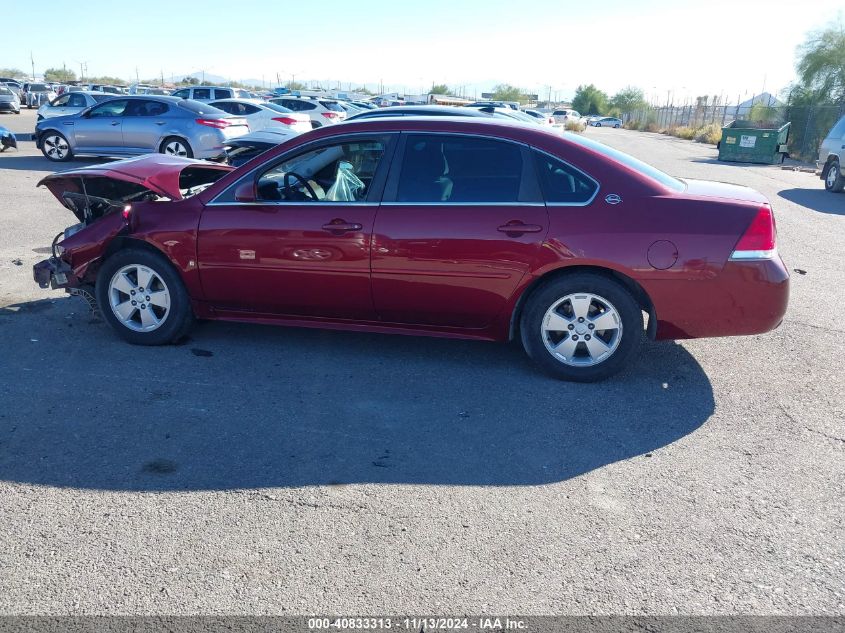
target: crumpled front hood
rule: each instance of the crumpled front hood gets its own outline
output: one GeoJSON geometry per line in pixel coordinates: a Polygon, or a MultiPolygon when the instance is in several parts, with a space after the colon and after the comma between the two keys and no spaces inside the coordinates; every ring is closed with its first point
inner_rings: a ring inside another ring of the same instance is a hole
{"type": "Polygon", "coordinates": [[[49,175],[42,179],[37,186],[45,185],[61,202],[61,196],[66,190],[79,191],[80,181],[97,178],[106,178],[139,185],[158,195],[174,200],[181,200],[180,177],[186,168],[193,167],[223,172],[232,171],[234,167],[204,161],[160,154],[150,154],[136,158],[120,160],[108,163],[73,169],[49,175]]]}

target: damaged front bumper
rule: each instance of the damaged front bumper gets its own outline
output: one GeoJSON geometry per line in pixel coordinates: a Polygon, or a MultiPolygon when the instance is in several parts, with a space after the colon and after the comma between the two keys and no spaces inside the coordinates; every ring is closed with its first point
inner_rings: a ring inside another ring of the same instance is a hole
{"type": "Polygon", "coordinates": [[[52,257],[37,263],[33,267],[33,276],[36,283],[42,288],[50,288],[54,289],[67,288],[76,288],[80,286],[80,281],[74,274],[69,264],[56,257],[52,257]]]}

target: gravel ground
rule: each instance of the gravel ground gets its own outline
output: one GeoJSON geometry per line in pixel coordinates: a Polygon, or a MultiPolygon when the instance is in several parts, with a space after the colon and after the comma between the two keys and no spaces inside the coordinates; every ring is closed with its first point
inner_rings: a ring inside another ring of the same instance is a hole
{"type": "MultiPolygon", "coordinates": [[[[676,175],[744,183],[766,194],[776,209],[782,254],[793,275],[791,306],[781,329],[762,336],[649,344],[631,370],[608,382],[589,386],[555,382],[534,369],[518,346],[215,323],[202,324],[183,346],[138,349],[122,343],[75,298],[36,288],[30,268],[71,217],[35,182],[54,168],[27,142],[0,160],[0,613],[71,614],[535,613],[539,614],[844,614],[845,382],[841,373],[845,328],[837,307],[845,300],[845,195],[826,194],[818,177],[771,167],[719,164],[711,147],[658,135],[592,128],[586,133],[676,175]]],[[[0,120],[20,133],[31,131],[34,112],[0,120]]]]}

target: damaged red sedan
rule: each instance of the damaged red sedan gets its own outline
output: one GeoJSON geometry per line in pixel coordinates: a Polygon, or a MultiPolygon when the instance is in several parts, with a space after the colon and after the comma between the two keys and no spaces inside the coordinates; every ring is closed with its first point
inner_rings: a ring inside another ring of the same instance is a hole
{"type": "Polygon", "coordinates": [[[750,188],[713,182],[675,179],[631,157],[579,136],[490,119],[406,118],[365,120],[324,128],[296,137],[237,168],[163,155],[153,155],[54,174],[40,181],[80,220],[53,240],[53,257],[34,266],[35,280],[43,287],[63,288],[95,299],[105,319],[127,342],[164,345],[183,337],[195,318],[507,341],[518,337],[533,360],[557,377],[579,381],[600,380],[620,370],[636,352],[643,336],[662,339],[758,334],[778,327],[787,308],[789,275],[777,252],[774,215],[766,198],[750,188]]]}

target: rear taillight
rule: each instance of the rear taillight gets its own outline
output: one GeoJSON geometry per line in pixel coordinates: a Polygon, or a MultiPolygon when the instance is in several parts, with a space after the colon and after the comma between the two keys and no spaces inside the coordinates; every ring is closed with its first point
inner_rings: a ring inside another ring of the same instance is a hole
{"type": "Polygon", "coordinates": [[[298,121],[295,119],[288,117],[275,117],[271,120],[276,121],[289,126],[296,124],[298,121]]]}
{"type": "Polygon", "coordinates": [[[338,113],[330,111],[326,111],[328,112],[322,112],[323,116],[329,119],[333,119],[338,118],[338,113]]]}
{"type": "Polygon", "coordinates": [[[199,118],[195,120],[198,124],[219,129],[225,129],[231,125],[230,121],[223,119],[211,119],[199,118]]]}
{"type": "Polygon", "coordinates": [[[776,229],[774,216],[770,206],[764,205],[758,211],[756,215],[737,243],[731,255],[730,260],[769,259],[776,255],[776,229]]]}

